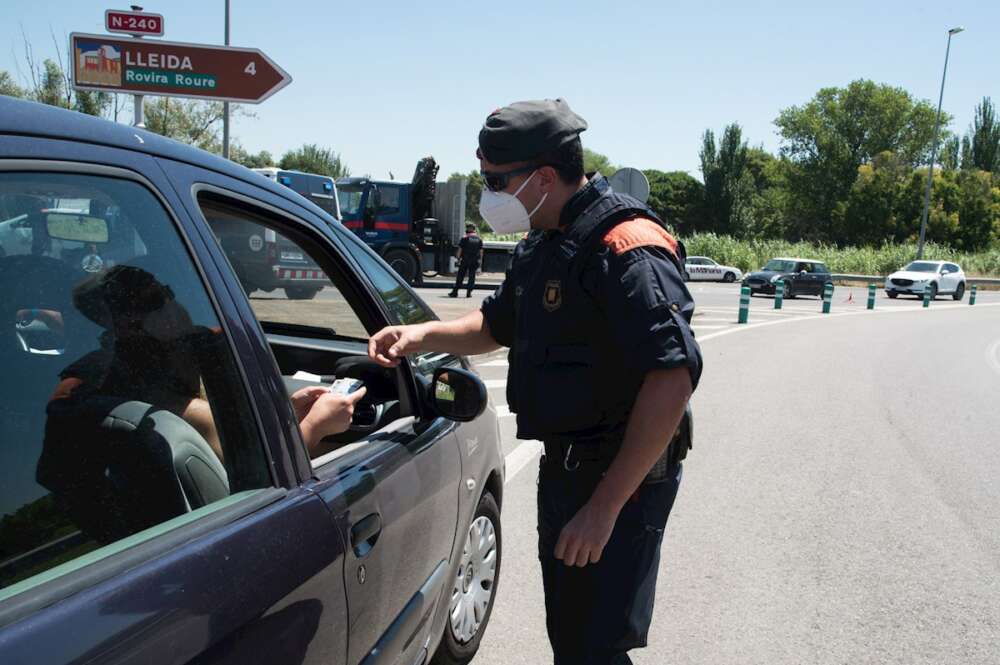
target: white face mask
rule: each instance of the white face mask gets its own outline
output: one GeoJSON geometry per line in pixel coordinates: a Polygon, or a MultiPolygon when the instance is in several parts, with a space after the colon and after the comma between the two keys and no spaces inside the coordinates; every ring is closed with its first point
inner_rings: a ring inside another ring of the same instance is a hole
{"type": "Polygon", "coordinates": [[[547,192],[529,214],[517,196],[537,172],[533,172],[513,194],[491,191],[485,187],[482,191],[479,210],[482,217],[495,233],[502,234],[522,233],[530,230],[530,223],[531,217],[544,203],[548,194],[547,192]]]}

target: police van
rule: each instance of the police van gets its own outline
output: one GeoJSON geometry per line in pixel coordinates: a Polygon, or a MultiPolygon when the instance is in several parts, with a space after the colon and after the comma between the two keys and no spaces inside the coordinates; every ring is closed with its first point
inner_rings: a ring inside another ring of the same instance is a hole
{"type": "Polygon", "coordinates": [[[284,170],[274,167],[252,169],[256,172],[291,189],[311,201],[338,220],[342,220],[335,181],[331,177],[291,170],[284,170]]]}

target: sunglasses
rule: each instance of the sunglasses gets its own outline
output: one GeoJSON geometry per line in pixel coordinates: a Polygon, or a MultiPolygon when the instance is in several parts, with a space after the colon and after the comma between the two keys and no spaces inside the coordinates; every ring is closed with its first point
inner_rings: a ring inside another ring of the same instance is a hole
{"type": "Polygon", "coordinates": [[[522,174],[532,172],[538,168],[537,166],[527,166],[500,173],[496,172],[480,171],[480,174],[487,189],[493,192],[500,192],[507,188],[511,177],[522,174]]]}

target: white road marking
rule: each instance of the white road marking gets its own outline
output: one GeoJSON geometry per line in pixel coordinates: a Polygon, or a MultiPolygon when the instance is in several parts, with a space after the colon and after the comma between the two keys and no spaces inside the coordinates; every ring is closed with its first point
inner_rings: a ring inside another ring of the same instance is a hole
{"type": "Polygon", "coordinates": [[[500,359],[478,364],[479,367],[506,367],[510,363],[505,359],[500,359]]]}
{"type": "Polygon", "coordinates": [[[998,340],[988,347],[986,351],[987,362],[991,366],[993,370],[1000,374],[1000,340],[998,340]]]}
{"type": "Polygon", "coordinates": [[[497,418],[510,417],[516,415],[510,411],[509,406],[505,404],[501,405],[496,405],[497,418]]]}
{"type": "Polygon", "coordinates": [[[494,388],[500,388],[505,387],[507,383],[507,379],[491,379],[489,380],[484,380],[483,383],[487,389],[494,388]]]}
{"type": "Polygon", "coordinates": [[[510,453],[505,457],[505,484],[510,483],[513,478],[528,464],[536,458],[541,452],[543,448],[542,443],[538,441],[531,440],[522,442],[510,453]]]}
{"type": "MultiPolygon", "coordinates": [[[[727,325],[712,325],[692,324],[690,327],[695,330],[711,330],[722,329],[728,327],[727,325]]],[[[735,325],[735,322],[728,322],[734,325],[735,325]]]]}
{"type": "MultiPolygon", "coordinates": [[[[724,330],[701,337],[698,341],[701,345],[708,340],[752,329],[801,321],[871,314],[887,314],[919,311],[923,309],[919,304],[912,307],[895,307],[888,309],[864,310],[807,316],[799,316],[773,320],[753,324],[733,325],[724,330]]],[[[524,441],[505,457],[506,471],[505,484],[510,482],[519,472],[541,452],[542,444],[537,441],[524,441]]],[[[1000,374],[1000,339],[987,348],[986,354],[988,363],[1000,374]]],[[[937,312],[962,308],[963,304],[947,305],[937,304],[927,310],[937,312]]],[[[496,406],[498,418],[512,415],[507,405],[496,406]]],[[[988,307],[1000,307],[1000,303],[985,303],[974,306],[979,308],[988,307]]]]}

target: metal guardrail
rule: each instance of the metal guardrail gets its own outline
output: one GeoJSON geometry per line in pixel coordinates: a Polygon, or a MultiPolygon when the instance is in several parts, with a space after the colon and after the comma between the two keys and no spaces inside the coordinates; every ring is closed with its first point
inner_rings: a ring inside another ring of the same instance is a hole
{"type": "MultiPolygon", "coordinates": [[[[886,280],[886,276],[850,274],[832,274],[831,277],[834,281],[864,281],[882,283],[886,280]]],[[[966,277],[966,283],[970,285],[976,284],[995,285],[1000,285],[1000,278],[982,278],[966,277]]]]}

